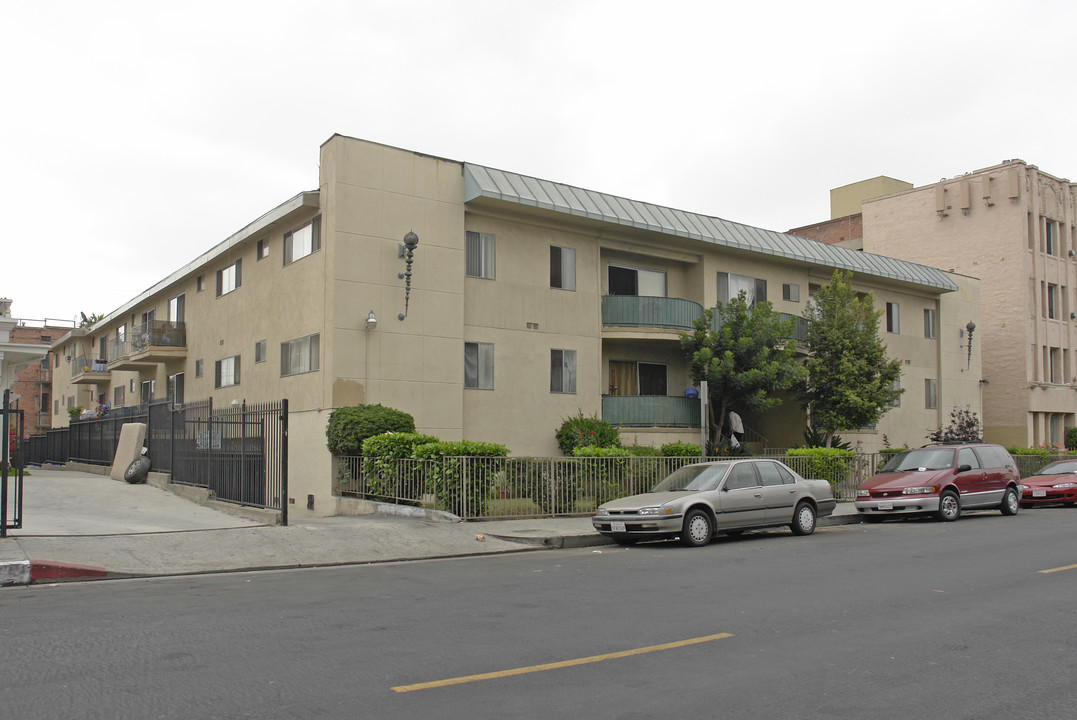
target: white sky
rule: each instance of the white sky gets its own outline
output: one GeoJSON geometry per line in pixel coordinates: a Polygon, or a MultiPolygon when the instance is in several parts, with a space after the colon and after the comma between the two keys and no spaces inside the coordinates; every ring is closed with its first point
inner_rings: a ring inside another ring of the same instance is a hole
{"type": "Polygon", "coordinates": [[[1073,0],[853,2],[640,2],[636,0],[453,1],[191,0],[182,3],[0,0],[0,195],[5,226],[0,252],[0,297],[11,297],[16,318],[64,318],[112,310],[287,198],[317,186],[318,146],[335,132],[455,160],[468,161],[781,231],[829,218],[829,189],[882,174],[922,185],[1019,157],[1058,177],[1077,176],[1077,147],[1071,46],[1077,8],[1073,0]]]}

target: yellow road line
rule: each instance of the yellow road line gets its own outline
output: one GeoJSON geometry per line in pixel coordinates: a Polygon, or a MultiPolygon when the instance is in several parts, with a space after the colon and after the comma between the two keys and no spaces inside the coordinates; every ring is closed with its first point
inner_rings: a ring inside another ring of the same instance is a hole
{"type": "Polygon", "coordinates": [[[678,648],[733,637],[731,633],[721,633],[684,640],[593,656],[500,671],[459,677],[436,681],[391,687],[393,691],[400,693],[443,687],[486,680],[509,677],[531,673],[576,666],[678,648]]]}
{"type": "Polygon", "coordinates": [[[1038,571],[1039,573],[1044,574],[1048,574],[1063,571],[1077,569],[1077,564],[1072,565],[1050,569],[1038,571]]]}

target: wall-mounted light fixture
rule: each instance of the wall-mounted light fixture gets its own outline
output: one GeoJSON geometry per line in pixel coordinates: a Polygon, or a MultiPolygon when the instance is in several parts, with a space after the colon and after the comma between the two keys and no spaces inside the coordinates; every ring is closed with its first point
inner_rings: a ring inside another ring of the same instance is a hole
{"type": "Polygon", "coordinates": [[[402,254],[406,256],[406,272],[397,274],[400,279],[405,279],[405,311],[398,315],[398,319],[402,321],[407,317],[412,270],[413,254],[419,242],[418,236],[410,230],[403,238],[402,254]]]}
{"type": "Polygon", "coordinates": [[[968,355],[967,368],[971,368],[971,353],[973,333],[976,327],[975,323],[970,321],[965,327],[967,331],[968,335],[968,355]]]}
{"type": "Polygon", "coordinates": [[[371,310],[368,314],[366,321],[366,325],[368,330],[374,330],[377,325],[377,319],[374,310],[371,310]]]}

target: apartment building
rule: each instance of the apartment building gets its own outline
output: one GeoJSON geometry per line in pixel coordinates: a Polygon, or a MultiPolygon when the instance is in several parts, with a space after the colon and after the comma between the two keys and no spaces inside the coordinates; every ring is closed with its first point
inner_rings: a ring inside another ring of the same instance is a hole
{"type": "MultiPolygon", "coordinates": [[[[290,398],[291,495],[323,497],[332,493],[332,471],[323,431],[332,408],[378,402],[413,414],[418,430],[443,438],[502,442],[516,455],[557,455],[554,433],[564,418],[583,411],[619,424],[624,442],[657,445],[676,440],[699,442],[700,406],[684,393],[692,384],[678,338],[704,310],[745,290],[756,300],[769,299],[779,312],[800,316],[814,287],[828,282],[835,268],[853,270],[855,286],[887,308],[889,352],[904,362],[906,395],[878,426],[852,432],[868,451],[883,443],[919,445],[952,404],[978,406],[979,346],[953,348],[939,340],[978,318],[979,285],[969,278],[924,266],[567,185],[335,135],[321,146],[319,188],[292,197],[86,329],[74,330],[54,345],[55,423],[66,423],[65,407],[123,406],[164,399],[180,402],[211,398],[216,405],[290,398]]],[[[801,444],[805,415],[793,398],[764,416],[743,418],[771,448],[801,444]]]]}
{"type": "Polygon", "coordinates": [[[55,340],[74,327],[74,321],[16,318],[11,313],[12,300],[4,297],[0,302],[0,390],[9,390],[11,407],[23,412],[23,436],[46,431],[51,425],[51,374],[47,358],[48,350],[55,340]]]}
{"type": "Polygon", "coordinates": [[[841,238],[846,245],[915,262],[923,262],[982,279],[982,318],[975,331],[987,348],[982,361],[983,420],[985,439],[1011,446],[1063,444],[1065,429],[1077,424],[1077,309],[1074,292],[1077,287],[1077,224],[1074,183],[1045,173],[1023,161],[1017,159],[917,188],[888,178],[856,183],[832,191],[832,221],[789,231],[833,243],[837,226],[855,226],[857,222],[849,213],[860,208],[861,237],[841,238]]]}

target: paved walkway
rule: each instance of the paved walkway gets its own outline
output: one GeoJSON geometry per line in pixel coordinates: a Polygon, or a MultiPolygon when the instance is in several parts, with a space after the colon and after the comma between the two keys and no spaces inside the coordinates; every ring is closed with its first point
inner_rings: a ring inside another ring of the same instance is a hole
{"type": "MultiPolygon", "coordinates": [[[[32,468],[24,487],[24,526],[0,541],[0,585],[95,579],[325,566],[480,555],[538,549],[610,544],[609,540],[595,533],[588,518],[548,518],[464,523],[385,515],[292,519],[288,527],[269,525],[203,506],[151,485],[130,485],[101,475],[68,470],[32,468]]],[[[860,521],[850,503],[840,503],[834,517],[820,520],[820,527],[860,521]]]]}

